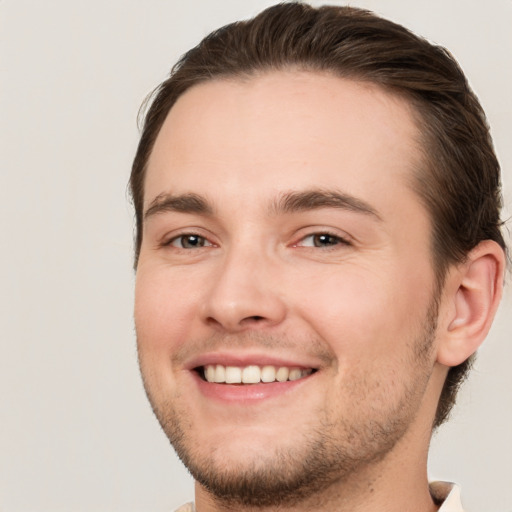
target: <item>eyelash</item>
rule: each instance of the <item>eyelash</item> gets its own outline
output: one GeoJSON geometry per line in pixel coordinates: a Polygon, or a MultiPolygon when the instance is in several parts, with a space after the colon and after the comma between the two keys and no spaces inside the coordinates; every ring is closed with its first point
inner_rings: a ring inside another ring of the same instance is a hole
{"type": "Polygon", "coordinates": [[[294,247],[300,247],[317,248],[327,250],[332,250],[340,246],[349,246],[351,245],[350,241],[343,237],[338,234],[333,233],[326,230],[322,230],[307,235],[301,238],[298,242],[294,244],[294,247]],[[310,238],[314,239],[316,237],[321,237],[323,236],[331,238],[329,239],[334,239],[334,243],[329,244],[325,245],[314,245],[308,246],[302,245],[304,241],[310,238]]]}
{"type": "Polygon", "coordinates": [[[185,250],[200,249],[206,247],[211,247],[215,245],[204,236],[197,233],[191,232],[189,233],[183,233],[177,236],[175,236],[168,240],[163,242],[163,246],[168,246],[174,247],[177,249],[185,250]],[[182,247],[174,246],[173,243],[177,241],[181,240],[183,245],[184,239],[189,239],[193,237],[202,240],[203,244],[196,247],[182,247]]]}
{"type": "MultiPolygon", "coordinates": [[[[314,232],[300,238],[300,240],[292,245],[292,247],[318,248],[325,250],[332,250],[339,246],[349,246],[351,245],[350,241],[337,234],[325,230],[314,232]],[[335,242],[324,245],[311,245],[303,245],[305,240],[316,237],[328,237],[335,242]]],[[[180,250],[187,250],[201,249],[207,247],[213,247],[216,245],[209,241],[207,237],[193,232],[188,233],[183,233],[168,240],[163,242],[161,246],[174,247],[180,250]],[[189,247],[177,246],[174,243],[181,240],[181,246],[186,239],[195,238],[200,240],[201,244],[196,246],[189,247]]]]}

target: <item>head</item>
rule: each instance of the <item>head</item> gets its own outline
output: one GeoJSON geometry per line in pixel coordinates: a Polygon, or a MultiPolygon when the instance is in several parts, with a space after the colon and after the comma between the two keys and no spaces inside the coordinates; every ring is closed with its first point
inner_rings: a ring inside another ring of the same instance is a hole
{"type": "MultiPolygon", "coordinates": [[[[439,290],[443,285],[445,274],[450,265],[463,262],[469,252],[483,240],[494,240],[505,249],[505,243],[500,230],[501,193],[499,164],[495,155],[484,113],[458,64],[444,48],[433,45],[399,25],[357,8],[328,6],[315,9],[307,4],[289,3],[269,8],[252,20],[231,24],[212,33],[197,46],[184,55],[174,67],[169,78],[157,88],[144,121],[143,131],[133,166],[130,183],[136,214],[135,265],[138,259],[143,233],[143,210],[144,182],[149,158],[157,136],[172,106],[183,93],[195,85],[219,78],[235,78],[246,79],[267,71],[293,69],[328,72],[337,76],[374,84],[403,98],[411,105],[421,132],[422,165],[411,174],[411,186],[432,216],[431,253],[439,290]]],[[[434,425],[438,426],[446,420],[455,400],[456,395],[471,366],[471,358],[450,370],[440,401],[434,425]]]]}
{"type": "MultiPolygon", "coordinates": [[[[399,142],[406,140],[414,148],[415,158],[407,162],[408,172],[403,177],[411,196],[426,213],[425,250],[432,286],[417,293],[425,309],[425,317],[415,319],[409,333],[416,338],[410,350],[387,362],[407,366],[419,377],[415,385],[410,387],[407,376],[403,377],[403,392],[386,411],[396,420],[392,426],[377,415],[365,439],[381,439],[369,452],[335,452],[334,443],[312,446],[310,452],[322,455],[309,461],[311,467],[332,455],[333,465],[344,457],[346,468],[383,457],[403,433],[417,412],[413,404],[420,403],[428,385],[439,302],[449,270],[463,263],[482,241],[490,240],[505,248],[499,221],[500,199],[499,166],[494,153],[483,111],[458,65],[443,48],[434,46],[395,24],[358,9],[346,7],[324,7],[316,9],[300,3],[288,3],[269,8],[250,21],[231,24],[209,35],[196,47],[183,56],[164,83],[156,91],[145,118],[143,132],[133,166],[130,184],[135,207],[137,226],[135,263],[137,267],[145,239],[145,216],[148,208],[190,212],[207,217],[214,208],[201,195],[187,194],[162,203],[150,197],[161,158],[163,143],[155,150],[159,137],[182,139],[179,130],[187,125],[185,107],[202,112],[209,108],[208,94],[214,104],[230,97],[250,103],[261,94],[271,102],[268,91],[273,91],[283,104],[287,102],[287,82],[293,94],[304,95],[313,106],[315,83],[327,95],[336,96],[336,84],[343,85],[343,94],[354,102],[339,104],[347,118],[358,116],[349,105],[376,98],[375,113],[388,101],[387,113],[397,111],[397,122],[389,130],[397,136],[386,142],[397,145],[397,159],[401,158],[399,142]],[[150,166],[153,174],[148,187],[150,166]]],[[[247,317],[244,331],[219,331],[221,312],[213,310],[207,319],[213,334],[205,340],[200,336],[192,340],[190,352],[184,343],[173,355],[175,366],[194,359],[194,350],[224,350],[227,342],[234,346],[294,348],[299,332],[281,332],[273,325],[271,334],[263,336],[262,320],[271,319],[277,326],[283,303],[268,296],[265,305],[269,311],[247,317]]],[[[322,182],[316,188],[297,170],[297,182],[304,181],[313,193],[282,196],[272,203],[280,215],[324,206],[338,208],[340,198],[325,190],[322,182]]],[[[434,427],[440,425],[447,417],[470,364],[470,358],[449,369],[435,414],[434,427]]],[[[361,401],[370,396],[377,402],[393,391],[347,368],[353,379],[346,382],[367,384],[351,390],[351,399],[361,401]]],[[[304,342],[312,368],[324,368],[323,362],[337,360],[328,345],[305,329],[304,342]]],[[[185,434],[183,423],[178,425],[162,403],[153,405],[161,422],[171,426],[174,444],[179,447],[185,434]]],[[[326,414],[322,419],[323,439],[334,438],[341,431],[352,437],[356,430],[326,414]]],[[[339,243],[337,236],[308,235],[292,247],[339,243]]],[[[343,196],[344,208],[375,215],[370,206],[343,196]]],[[[391,189],[396,178],[388,167],[376,179],[391,189]]],[[[264,176],[244,176],[255,190],[265,182],[264,176]]],[[[184,178],[178,183],[186,191],[191,190],[198,177],[184,178]]],[[[279,454],[285,459],[293,456],[290,447],[282,445],[279,454]]],[[[206,237],[194,235],[187,244],[205,243],[206,237]]],[[[328,475],[319,465],[314,472],[328,483],[328,475]]],[[[160,382],[147,391],[150,396],[158,393],[160,382]]],[[[319,266],[320,280],[329,265],[319,266]]],[[[409,269],[420,274],[421,262],[409,269]]],[[[189,268],[180,260],[179,265],[185,274],[189,268]]],[[[151,367],[146,365],[146,377],[150,380],[151,367]]],[[[246,491],[249,496],[251,481],[246,479],[246,491]]],[[[157,316],[168,314],[163,305],[157,316]]],[[[175,416],[181,409],[168,406],[175,416]]],[[[320,100],[317,109],[328,111],[320,100]]],[[[385,108],[381,113],[382,122],[386,124],[385,108]]],[[[229,495],[229,483],[225,482],[224,492],[229,495]]],[[[184,315],[175,321],[188,322],[184,315]]],[[[298,494],[296,485],[288,491],[298,494]]],[[[178,239],[167,241],[174,247],[178,239]]],[[[236,211],[225,211],[236,218],[236,211]]],[[[175,389],[178,402],[181,390],[175,389]]],[[[250,421],[242,415],[239,422],[250,421]]],[[[323,333],[321,325],[315,333],[323,333]]],[[[281,275],[272,276],[278,282],[281,275]]],[[[280,492],[286,495],[284,484],[280,492]]]]}

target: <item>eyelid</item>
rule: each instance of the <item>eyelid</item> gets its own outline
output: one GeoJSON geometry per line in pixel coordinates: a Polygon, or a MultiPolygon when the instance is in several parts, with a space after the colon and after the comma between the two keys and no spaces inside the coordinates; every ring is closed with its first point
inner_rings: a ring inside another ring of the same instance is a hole
{"type": "Polygon", "coordinates": [[[197,250],[206,247],[210,247],[214,245],[205,237],[200,235],[190,233],[185,234],[181,235],[171,238],[167,243],[168,246],[174,247],[178,249],[191,250],[197,250]],[[195,247],[185,247],[177,245],[174,245],[174,243],[186,238],[190,238],[194,237],[204,241],[202,245],[199,245],[195,247]]]}
{"type": "Polygon", "coordinates": [[[178,229],[164,235],[161,239],[158,244],[161,247],[174,247],[175,249],[190,250],[181,247],[173,246],[172,245],[173,242],[183,237],[191,236],[195,236],[204,239],[209,244],[204,247],[215,247],[218,245],[212,240],[213,236],[212,237],[209,233],[205,233],[203,229],[199,228],[191,227],[186,228],[178,229]]]}
{"type": "MultiPolygon", "coordinates": [[[[354,239],[344,232],[340,232],[336,229],[319,227],[315,227],[301,228],[295,238],[294,242],[290,244],[292,247],[319,248],[322,247],[307,246],[302,244],[306,239],[312,237],[320,235],[327,235],[338,240],[340,242],[331,246],[326,245],[323,249],[335,248],[341,246],[348,246],[353,245],[354,239]]],[[[218,247],[218,243],[214,241],[214,236],[210,233],[205,233],[204,229],[197,227],[188,227],[175,230],[162,236],[157,245],[161,247],[173,247],[172,243],[180,238],[188,236],[196,236],[205,239],[208,245],[202,246],[207,248],[212,247],[218,247]]],[[[189,249],[174,246],[174,248],[188,251],[189,249]]]]}
{"type": "Polygon", "coordinates": [[[331,246],[326,245],[323,249],[335,248],[339,246],[349,246],[353,244],[353,239],[346,234],[338,232],[335,230],[327,228],[315,228],[300,237],[297,241],[292,244],[293,247],[302,247],[321,248],[310,245],[301,245],[306,239],[320,235],[326,235],[336,239],[340,242],[331,246]]]}

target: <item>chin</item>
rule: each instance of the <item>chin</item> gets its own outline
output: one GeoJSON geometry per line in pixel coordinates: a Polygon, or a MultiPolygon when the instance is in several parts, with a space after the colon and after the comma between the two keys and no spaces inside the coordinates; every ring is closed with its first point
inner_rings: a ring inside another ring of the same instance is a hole
{"type": "Polygon", "coordinates": [[[295,443],[270,441],[265,435],[259,438],[254,436],[248,441],[239,436],[232,441],[228,438],[209,451],[190,449],[190,445],[175,443],[174,448],[196,481],[217,501],[231,507],[252,506],[292,506],[324,490],[338,480],[340,475],[339,459],[335,465],[327,455],[325,446],[320,443],[314,443],[308,446],[295,443]]]}

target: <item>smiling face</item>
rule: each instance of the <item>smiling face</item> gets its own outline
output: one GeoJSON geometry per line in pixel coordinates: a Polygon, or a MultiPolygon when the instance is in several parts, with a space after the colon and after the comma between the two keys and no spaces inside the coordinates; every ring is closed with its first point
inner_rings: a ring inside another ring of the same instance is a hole
{"type": "Polygon", "coordinates": [[[408,185],[412,170],[420,165],[415,126],[407,104],[376,87],[321,74],[301,72],[274,72],[244,81],[213,81],[193,87],[176,102],[159,134],[149,162],[145,186],[145,222],[137,274],[135,315],[140,363],[146,390],[160,423],[205,493],[207,487],[220,498],[255,505],[288,503],[332,488],[387,461],[424,453],[442,379],[433,379],[436,308],[428,215],[408,185]]]}

